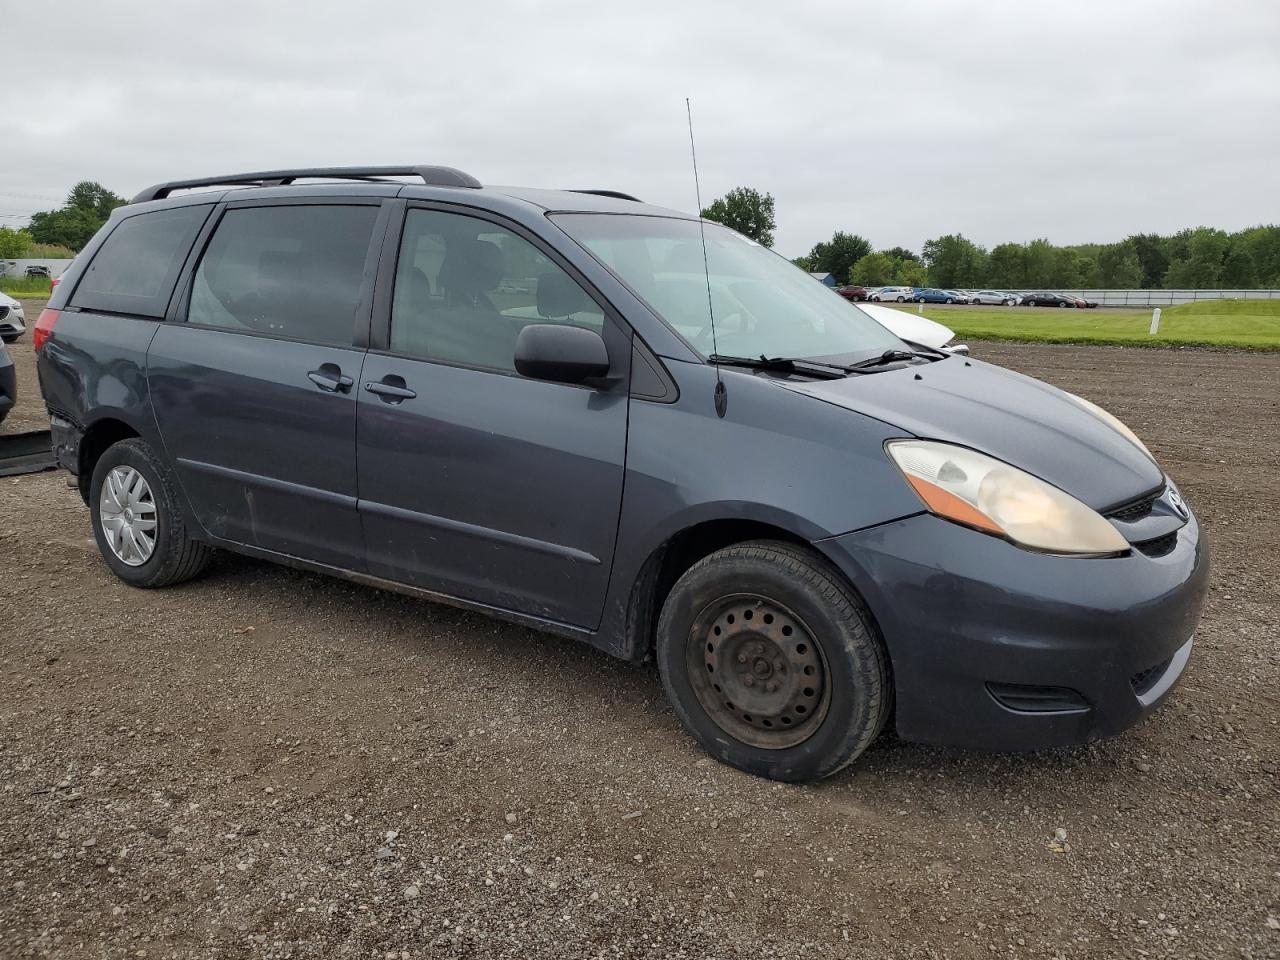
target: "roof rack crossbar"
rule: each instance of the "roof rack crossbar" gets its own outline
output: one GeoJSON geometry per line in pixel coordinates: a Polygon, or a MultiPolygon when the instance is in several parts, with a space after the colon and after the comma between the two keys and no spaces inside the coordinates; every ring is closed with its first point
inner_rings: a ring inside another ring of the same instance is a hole
{"type": "Polygon", "coordinates": [[[641,203],[643,202],[638,197],[619,191],[604,189],[572,189],[567,192],[573,192],[582,194],[593,195],[641,203]]]}
{"type": "Polygon", "coordinates": [[[291,184],[300,179],[341,179],[377,182],[386,177],[413,176],[420,177],[425,185],[475,189],[483,186],[476,178],[456,168],[432,165],[405,165],[395,166],[307,168],[254,172],[167,182],[148,187],[132,198],[131,204],[166,198],[174,190],[216,186],[279,186],[291,184]]]}

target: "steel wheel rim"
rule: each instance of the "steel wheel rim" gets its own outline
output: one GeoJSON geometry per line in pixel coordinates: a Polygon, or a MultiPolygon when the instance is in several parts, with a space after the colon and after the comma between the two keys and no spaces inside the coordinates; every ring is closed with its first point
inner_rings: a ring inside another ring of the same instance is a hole
{"type": "Polygon", "coordinates": [[[703,609],[690,627],[687,649],[687,670],[693,690],[703,710],[714,723],[737,740],[762,749],[780,750],[798,745],[816,733],[825,718],[830,704],[829,670],[822,646],[801,618],[777,601],[754,594],[739,594],[718,599],[703,609]]]}
{"type": "Polygon", "coordinates": [[[128,566],[137,567],[146,563],[154,553],[158,519],[154,496],[148,483],[139,471],[132,467],[122,465],[111,469],[104,480],[99,503],[99,519],[105,541],[115,557],[128,566]]]}

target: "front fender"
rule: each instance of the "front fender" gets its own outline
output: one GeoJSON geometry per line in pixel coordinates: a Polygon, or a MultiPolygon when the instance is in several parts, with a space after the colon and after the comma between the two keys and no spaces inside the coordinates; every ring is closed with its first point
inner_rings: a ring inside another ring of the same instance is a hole
{"type": "Polygon", "coordinates": [[[722,373],[728,400],[724,418],[718,417],[714,406],[715,370],[702,364],[668,363],[680,386],[680,401],[672,404],[632,401],[624,494],[606,612],[598,640],[601,646],[627,656],[626,618],[633,588],[653,554],[679,533],[709,521],[749,521],[781,530],[809,543],[920,512],[920,502],[884,452],[884,442],[905,432],[888,424],[789,390],[772,379],[726,370],[722,373]]]}

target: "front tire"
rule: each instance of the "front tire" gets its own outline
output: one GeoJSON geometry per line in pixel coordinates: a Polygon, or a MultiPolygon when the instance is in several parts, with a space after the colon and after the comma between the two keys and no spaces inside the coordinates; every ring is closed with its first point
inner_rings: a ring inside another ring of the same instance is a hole
{"type": "Polygon", "coordinates": [[[905,302],[905,298],[903,296],[899,296],[895,299],[898,303],[902,303],[905,302]]]}
{"type": "Polygon", "coordinates": [[[114,443],[98,460],[90,482],[89,502],[94,535],[105,562],[122,581],[139,588],[160,588],[192,579],[205,571],[213,558],[213,548],[190,537],[178,507],[176,488],[169,471],[144,440],[133,438],[114,443]]]}
{"type": "Polygon", "coordinates": [[[676,582],[663,607],[657,630],[657,661],[667,696],[687,729],[715,759],[750,773],[787,782],[815,780],[833,774],[857,758],[879,734],[890,713],[889,659],[867,610],[843,577],[820,556],[783,542],[756,541],[723,548],[698,562],[676,582]]]}

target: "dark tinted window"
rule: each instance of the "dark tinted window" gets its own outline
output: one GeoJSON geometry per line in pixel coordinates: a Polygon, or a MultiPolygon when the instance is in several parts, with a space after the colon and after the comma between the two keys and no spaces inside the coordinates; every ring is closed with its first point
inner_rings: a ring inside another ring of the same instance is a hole
{"type": "Polygon", "coordinates": [[[421,209],[408,211],[398,260],[390,339],[391,351],[408,356],[513,371],[516,338],[523,327],[532,323],[570,323],[601,331],[604,320],[603,310],[559,266],[524,238],[487,220],[438,211],[421,209]]]}
{"type": "Polygon", "coordinates": [[[209,205],[176,208],[138,215],[122,220],[111,232],[78,283],[71,306],[159,318],[163,316],[177,276],[191,243],[209,213],[209,205]]]}
{"type": "Polygon", "coordinates": [[[378,206],[315,205],[285,206],[230,209],[219,222],[196,270],[187,320],[192,323],[335,345],[351,345],[363,274],[378,206]]]}

